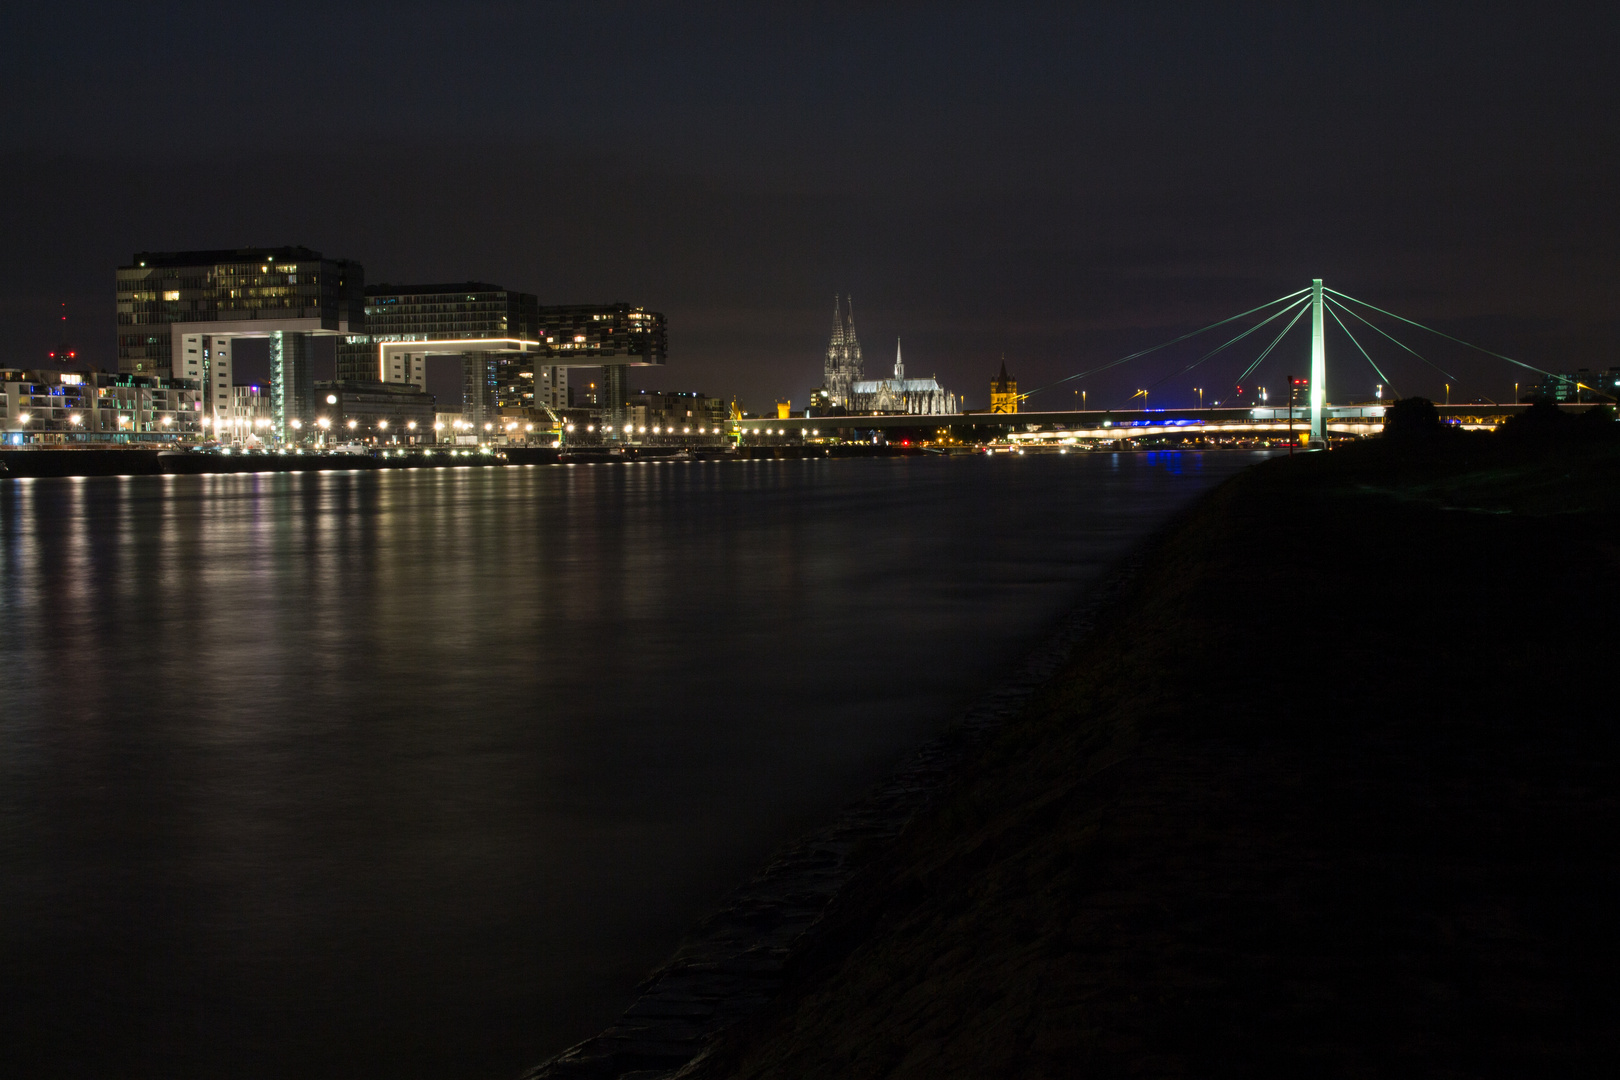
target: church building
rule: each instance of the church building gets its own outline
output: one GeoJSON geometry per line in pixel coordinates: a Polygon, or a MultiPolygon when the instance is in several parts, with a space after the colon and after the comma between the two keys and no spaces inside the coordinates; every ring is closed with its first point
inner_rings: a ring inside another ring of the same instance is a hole
{"type": "Polygon", "coordinates": [[[916,379],[905,379],[900,343],[897,338],[897,348],[893,379],[858,381],[852,384],[853,411],[860,413],[886,413],[920,415],[938,415],[951,414],[957,411],[956,399],[939,384],[936,378],[916,379]]]}
{"type": "Polygon", "coordinates": [[[843,314],[840,305],[840,297],[835,294],[834,324],[824,362],[824,380],[818,396],[827,406],[853,409],[852,386],[865,377],[860,346],[854,325],[852,296],[849,300],[847,319],[843,314]]]}
{"type": "Polygon", "coordinates": [[[992,413],[1018,413],[1019,402],[1016,379],[1009,376],[1003,358],[999,375],[992,378],[990,396],[992,413]]]}

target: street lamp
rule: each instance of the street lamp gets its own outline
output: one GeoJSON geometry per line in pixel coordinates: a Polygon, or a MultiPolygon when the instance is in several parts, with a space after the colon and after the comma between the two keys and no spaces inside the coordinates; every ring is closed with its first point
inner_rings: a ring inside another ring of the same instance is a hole
{"type": "Polygon", "coordinates": [[[358,427],[358,419],[351,419],[347,421],[347,427],[352,431],[358,427]]]}
{"type": "Polygon", "coordinates": [[[386,430],[389,423],[387,419],[380,419],[378,422],[378,428],[381,430],[386,430]]]}
{"type": "Polygon", "coordinates": [[[301,430],[303,424],[302,420],[298,418],[295,418],[290,421],[290,426],[295,430],[301,430]]]}

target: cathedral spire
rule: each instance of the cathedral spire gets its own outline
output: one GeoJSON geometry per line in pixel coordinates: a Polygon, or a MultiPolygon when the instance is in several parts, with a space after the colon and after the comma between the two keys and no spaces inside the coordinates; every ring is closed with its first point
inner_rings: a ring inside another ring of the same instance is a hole
{"type": "Polygon", "coordinates": [[[847,351],[847,361],[854,380],[865,378],[861,350],[856,331],[853,310],[853,294],[846,296],[846,331],[844,340],[847,351]]]}
{"type": "Polygon", "coordinates": [[[901,348],[901,340],[897,336],[897,343],[896,358],[894,370],[894,379],[899,380],[904,380],[904,372],[901,348]]]}
{"type": "Polygon", "coordinates": [[[832,335],[830,345],[835,346],[842,345],[844,341],[844,325],[841,311],[839,294],[835,294],[835,305],[832,335]]]}

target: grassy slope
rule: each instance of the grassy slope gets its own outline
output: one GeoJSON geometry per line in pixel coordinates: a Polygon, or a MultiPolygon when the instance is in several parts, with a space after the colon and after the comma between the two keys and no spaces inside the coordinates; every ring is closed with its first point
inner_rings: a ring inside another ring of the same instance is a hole
{"type": "Polygon", "coordinates": [[[1614,684],[1619,459],[1516,462],[1454,454],[1416,465],[1361,448],[1273,462],[1218,490],[1160,545],[1130,596],[1082,658],[836,906],[832,931],[776,1007],[730,1037],[698,1071],[700,1076],[1437,1075],[1608,1075],[1620,1059],[1616,863],[1620,842],[1614,684]]]}

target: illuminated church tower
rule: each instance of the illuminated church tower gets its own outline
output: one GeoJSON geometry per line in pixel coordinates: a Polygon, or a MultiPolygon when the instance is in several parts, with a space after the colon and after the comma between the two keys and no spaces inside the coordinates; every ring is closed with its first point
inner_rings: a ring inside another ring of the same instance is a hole
{"type": "Polygon", "coordinates": [[[852,406],[852,384],[864,379],[862,356],[854,324],[852,297],[849,301],[847,318],[842,312],[839,298],[836,294],[833,329],[825,356],[823,385],[830,403],[847,409],[852,406]]]}
{"type": "Polygon", "coordinates": [[[1019,401],[1016,380],[1008,375],[1004,358],[1003,357],[999,375],[992,378],[990,396],[992,413],[1018,413],[1019,401]]]}

